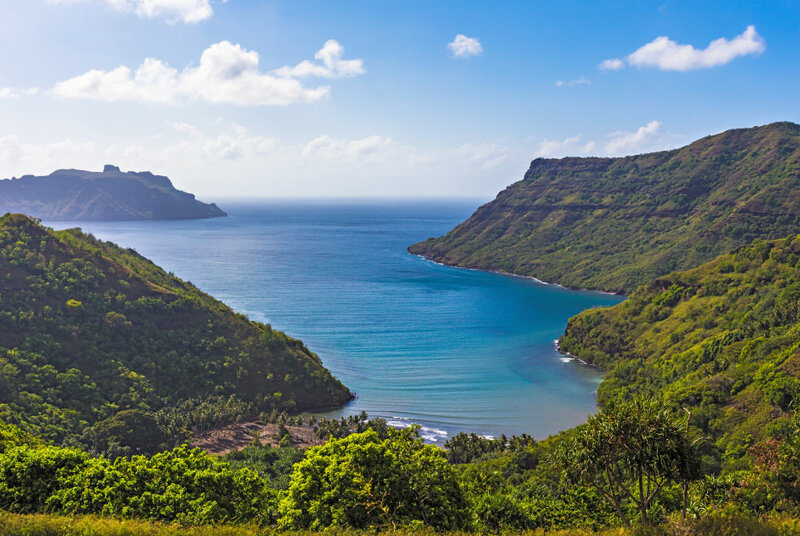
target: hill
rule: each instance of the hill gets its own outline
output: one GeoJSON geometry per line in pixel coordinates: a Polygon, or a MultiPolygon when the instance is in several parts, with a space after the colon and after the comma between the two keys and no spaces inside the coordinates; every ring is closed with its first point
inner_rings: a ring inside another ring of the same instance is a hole
{"type": "Polygon", "coordinates": [[[183,440],[188,429],[206,428],[275,409],[291,411],[339,405],[351,399],[351,393],[322,366],[321,360],[299,341],[236,313],[220,302],[133,252],[74,230],[54,231],[21,214],[0,217],[0,418],[53,441],[75,440],[105,452],[110,442],[144,449],[144,442],[157,451],[163,442],[183,440]]]}
{"type": "Polygon", "coordinates": [[[639,285],[671,271],[688,269],[758,238],[769,239],[800,232],[800,125],[786,122],[751,128],[732,130],[699,140],[681,149],[619,158],[534,159],[523,180],[510,186],[442,238],[432,238],[409,247],[409,251],[446,264],[515,273],[574,287],[628,293],[639,285]]]}
{"type": "Polygon", "coordinates": [[[122,172],[116,166],[106,165],[101,173],[71,169],[58,170],[47,176],[37,176],[27,175],[20,178],[0,180],[0,212],[24,213],[44,219],[61,221],[179,219],[195,219],[227,216],[214,204],[208,204],[197,201],[194,195],[175,189],[167,177],[155,175],[149,172],[122,172]]]}
{"type": "Polygon", "coordinates": [[[747,449],[781,426],[787,416],[800,402],[800,235],[768,242],[758,241],[689,271],[674,273],[640,287],[625,301],[610,308],[588,310],[571,319],[560,343],[562,350],[609,371],[598,390],[599,403],[603,404],[610,399],[638,394],[662,394],[674,405],[692,410],[694,421],[704,433],[714,438],[720,456],[731,469],[750,462],[746,459],[747,449]]]}

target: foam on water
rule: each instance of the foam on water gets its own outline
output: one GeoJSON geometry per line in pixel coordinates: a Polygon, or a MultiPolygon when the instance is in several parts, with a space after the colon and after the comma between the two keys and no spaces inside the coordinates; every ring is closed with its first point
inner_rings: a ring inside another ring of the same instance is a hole
{"type": "Polygon", "coordinates": [[[387,424],[395,428],[408,428],[415,425],[420,425],[419,433],[422,438],[427,441],[433,443],[444,443],[448,436],[448,431],[437,429],[414,422],[409,419],[401,417],[393,417],[387,420],[387,424]]]}

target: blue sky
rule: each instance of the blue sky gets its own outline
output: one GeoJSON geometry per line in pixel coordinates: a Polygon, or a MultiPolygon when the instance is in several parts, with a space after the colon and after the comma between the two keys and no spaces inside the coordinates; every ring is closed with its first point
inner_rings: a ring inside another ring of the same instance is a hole
{"type": "Polygon", "coordinates": [[[0,177],[49,172],[60,167],[100,168],[105,162],[169,175],[178,187],[206,196],[491,196],[523,175],[532,157],[543,156],[631,154],[680,146],[707,134],[782,120],[800,122],[800,2],[791,1],[753,2],[525,2],[413,1],[113,0],[0,0],[0,177]]]}

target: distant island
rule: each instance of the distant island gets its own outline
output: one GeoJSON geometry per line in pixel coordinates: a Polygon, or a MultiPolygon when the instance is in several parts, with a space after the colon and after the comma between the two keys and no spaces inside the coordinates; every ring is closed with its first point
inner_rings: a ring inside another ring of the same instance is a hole
{"type": "Polygon", "coordinates": [[[148,172],[123,172],[116,166],[106,165],[102,172],[67,169],[58,170],[46,176],[26,175],[22,177],[0,180],[0,213],[23,213],[46,220],[69,221],[163,220],[194,219],[223,217],[228,215],[213,203],[209,204],[196,200],[194,195],[174,188],[169,178],[148,172]]]}
{"type": "Polygon", "coordinates": [[[667,273],[692,268],[757,239],[773,239],[800,233],[800,124],[781,122],[759,127],[732,130],[703,138],[681,149],[619,158],[534,159],[524,179],[508,187],[444,237],[433,238],[411,246],[408,251],[445,264],[525,275],[571,287],[626,293],[667,273]]]}

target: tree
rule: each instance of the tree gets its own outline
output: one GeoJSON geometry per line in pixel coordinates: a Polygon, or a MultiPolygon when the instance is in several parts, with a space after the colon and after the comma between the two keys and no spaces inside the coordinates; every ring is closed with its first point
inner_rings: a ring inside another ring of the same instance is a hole
{"type": "Polygon", "coordinates": [[[436,528],[457,529],[465,526],[468,518],[466,501],[453,467],[448,464],[444,451],[432,445],[425,445],[415,428],[399,430],[389,429],[387,439],[381,439],[378,433],[372,429],[339,439],[331,439],[325,445],[309,449],[305,458],[294,467],[288,492],[280,504],[281,526],[288,528],[302,528],[316,530],[331,526],[349,526],[360,528],[375,526],[393,526],[397,523],[417,520],[436,528]]]}
{"type": "Polygon", "coordinates": [[[671,415],[661,401],[638,398],[631,401],[609,403],[582,425],[561,445],[556,454],[556,460],[569,478],[592,486],[613,506],[625,525],[631,526],[624,510],[624,503],[630,500],[640,511],[642,525],[649,525],[648,508],[658,492],[668,481],[687,482],[694,477],[693,466],[687,458],[692,452],[686,430],[680,421],[671,415]]]}

